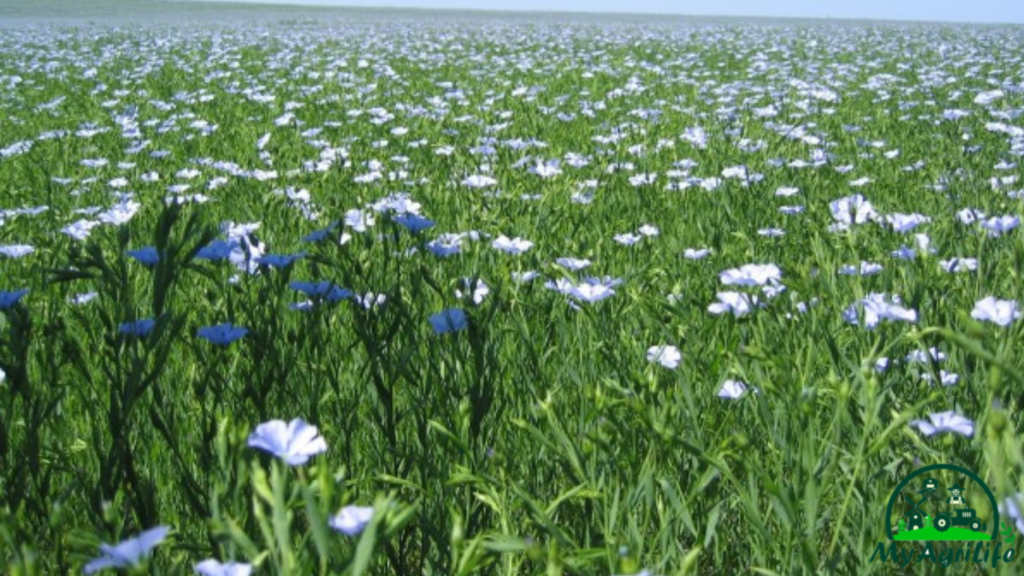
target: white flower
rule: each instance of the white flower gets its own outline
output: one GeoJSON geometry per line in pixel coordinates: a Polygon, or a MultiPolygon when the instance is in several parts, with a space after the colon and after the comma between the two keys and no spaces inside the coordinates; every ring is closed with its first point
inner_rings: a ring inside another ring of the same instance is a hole
{"type": "Polygon", "coordinates": [[[461,183],[465,186],[475,188],[480,188],[494,185],[498,183],[494,178],[483,175],[473,175],[464,179],[461,183]]]}
{"type": "Polygon", "coordinates": [[[585,268],[591,265],[591,261],[586,259],[566,258],[557,258],[556,263],[570,270],[575,271],[585,268]]]}
{"type": "Polygon", "coordinates": [[[1017,302],[1013,300],[999,300],[990,296],[976,302],[975,306],[971,313],[971,317],[978,320],[989,321],[1004,327],[1008,326],[1012,322],[1020,318],[1021,312],[1017,302]]]}
{"type": "Polygon", "coordinates": [[[75,222],[62,228],[61,232],[78,241],[85,241],[89,236],[93,227],[99,226],[101,222],[82,219],[75,222]]]}
{"type": "Polygon", "coordinates": [[[88,292],[84,293],[78,294],[68,299],[69,303],[76,305],[83,305],[98,297],[98,292],[88,292]]]}
{"type": "MultiPolygon", "coordinates": [[[[471,298],[474,304],[477,305],[481,304],[488,294],[489,294],[490,290],[486,283],[481,278],[474,281],[469,278],[463,278],[462,283],[465,290],[472,290],[471,298]]],[[[461,290],[456,289],[455,292],[456,297],[461,299],[464,295],[461,290]]]]}
{"type": "Polygon", "coordinates": [[[352,209],[346,212],[344,220],[346,225],[350,227],[357,232],[361,233],[366,232],[367,228],[375,225],[375,219],[373,214],[359,209],[352,209]]]}
{"type": "Polygon", "coordinates": [[[35,250],[33,246],[16,244],[14,245],[10,245],[0,246],[0,255],[15,259],[23,257],[33,253],[35,250]]]}
{"type": "Polygon", "coordinates": [[[902,233],[908,232],[920,225],[932,221],[929,217],[919,214],[903,214],[898,213],[885,215],[885,220],[891,226],[894,231],[902,233]]]}
{"type": "Polygon", "coordinates": [[[954,432],[969,437],[973,435],[974,429],[974,423],[970,420],[952,411],[934,413],[929,415],[929,421],[921,420],[913,420],[909,426],[916,427],[926,436],[931,436],[940,432],[954,432]]]}
{"type": "Polygon", "coordinates": [[[971,258],[952,258],[947,260],[943,260],[939,262],[941,268],[947,272],[952,273],[973,271],[977,269],[978,265],[977,259],[971,258]]]}
{"type": "Polygon", "coordinates": [[[533,246],[533,242],[518,237],[511,239],[503,235],[501,235],[492,242],[492,247],[513,255],[518,255],[528,250],[533,246]]]}
{"type": "Polygon", "coordinates": [[[914,362],[927,364],[933,360],[937,362],[945,360],[947,355],[935,347],[931,347],[927,352],[920,350],[914,350],[905,357],[906,362],[914,362]]]}
{"type": "Polygon", "coordinates": [[[235,562],[221,563],[214,559],[208,559],[201,562],[194,567],[196,573],[202,576],[250,576],[253,568],[251,564],[233,563],[235,562]]]}
{"type": "Polygon", "coordinates": [[[510,273],[514,281],[520,283],[526,283],[540,276],[538,272],[531,270],[523,272],[514,271],[510,273]]]}
{"type": "Polygon", "coordinates": [[[158,526],[113,546],[106,544],[101,544],[100,549],[102,556],[89,561],[84,567],[84,574],[91,574],[106,568],[113,568],[117,569],[137,567],[144,557],[148,555],[153,548],[164,540],[170,529],[165,526],[158,526]]]}
{"type": "Polygon", "coordinates": [[[667,345],[661,346],[652,346],[647,351],[647,360],[650,362],[656,362],[666,368],[671,369],[677,368],[681,360],[681,353],[675,346],[667,345]]]}
{"type": "Polygon", "coordinates": [[[975,104],[986,106],[991,103],[1002,98],[1005,94],[1002,90],[996,89],[997,90],[986,91],[978,93],[973,100],[975,104]]]}
{"type": "Polygon", "coordinates": [[[693,249],[689,248],[684,250],[684,257],[688,259],[695,260],[703,259],[711,253],[711,250],[707,248],[699,249],[693,249]]]}
{"type": "MultiPolygon", "coordinates": [[[[943,386],[951,386],[956,384],[959,379],[959,375],[955,373],[951,373],[944,370],[940,370],[939,378],[943,386]]],[[[921,375],[922,379],[930,383],[934,380],[931,374],[926,373],[921,375]]]]}
{"type": "Polygon", "coordinates": [[[883,266],[876,263],[863,261],[858,265],[860,266],[848,265],[843,266],[839,271],[839,275],[853,275],[866,276],[876,274],[883,270],[883,266]]]}
{"type": "Polygon", "coordinates": [[[280,458],[292,466],[305,464],[313,456],[327,451],[327,445],[323,437],[319,435],[317,427],[309,424],[297,418],[286,424],[283,420],[273,420],[260,424],[248,438],[248,446],[266,451],[280,458]]]}
{"type": "Polygon", "coordinates": [[[917,322],[917,312],[901,306],[900,299],[896,296],[889,297],[880,293],[873,293],[850,306],[842,315],[849,324],[858,325],[857,305],[862,305],[864,313],[864,326],[869,329],[874,328],[882,319],[889,320],[911,322],[917,322]]]}
{"type": "Polygon", "coordinates": [[[876,372],[880,373],[885,372],[888,368],[890,362],[889,358],[883,357],[877,359],[874,366],[876,372]]]}
{"type": "Polygon", "coordinates": [[[721,282],[726,285],[731,285],[735,284],[747,286],[759,285],[763,285],[769,282],[777,282],[781,280],[781,270],[774,264],[761,265],[755,264],[748,264],[736,269],[726,270],[719,275],[721,282]]]}
{"type": "Polygon", "coordinates": [[[584,283],[580,285],[572,287],[569,292],[569,295],[581,301],[592,303],[605,299],[615,294],[615,292],[610,285],[602,283],[584,283]]]}
{"type": "Polygon", "coordinates": [[[349,536],[354,536],[360,534],[373,517],[374,508],[351,505],[345,507],[340,510],[339,514],[330,518],[329,523],[330,527],[349,536]]]}
{"type": "Polygon", "coordinates": [[[856,194],[851,196],[842,198],[834,201],[829,204],[829,208],[836,223],[829,229],[836,230],[846,230],[850,225],[857,224],[862,224],[880,217],[871,204],[861,194],[856,194]]]}
{"type": "Polygon", "coordinates": [[[743,396],[747,390],[747,385],[742,382],[729,379],[723,382],[722,386],[717,394],[717,397],[729,399],[737,399],[743,396]]]}
{"type": "Polygon", "coordinates": [[[641,240],[643,236],[636,235],[631,233],[617,234],[613,239],[618,243],[628,246],[635,244],[641,240]]]}
{"type": "Polygon", "coordinates": [[[754,306],[758,304],[758,297],[736,292],[720,292],[716,294],[719,301],[709,305],[707,309],[712,314],[719,315],[730,311],[734,316],[739,317],[743,316],[751,312],[754,306]]]}

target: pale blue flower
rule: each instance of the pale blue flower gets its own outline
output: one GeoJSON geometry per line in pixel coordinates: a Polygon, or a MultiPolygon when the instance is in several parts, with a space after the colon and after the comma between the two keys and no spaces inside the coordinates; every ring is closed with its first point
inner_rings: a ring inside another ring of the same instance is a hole
{"type": "Polygon", "coordinates": [[[359,209],[352,209],[346,212],[344,219],[344,223],[358,233],[365,233],[369,227],[373,227],[375,223],[375,219],[373,214],[359,209]]]}
{"type": "Polygon", "coordinates": [[[970,420],[952,411],[934,413],[929,415],[928,420],[914,420],[908,425],[918,428],[923,435],[930,436],[942,432],[953,432],[964,436],[971,437],[974,431],[974,423],[970,420]]]}
{"type": "Polygon", "coordinates": [[[522,272],[515,271],[511,272],[511,276],[513,280],[519,283],[526,283],[540,276],[538,272],[531,270],[522,272]]]}
{"type": "Polygon", "coordinates": [[[971,313],[971,317],[978,320],[988,321],[1004,327],[1008,326],[1014,321],[1021,317],[1021,313],[1020,308],[1017,302],[1013,300],[999,300],[990,296],[976,302],[975,306],[971,313]]]}
{"type": "Polygon", "coordinates": [[[30,245],[14,244],[16,245],[8,245],[0,246],[0,255],[16,259],[32,254],[36,249],[30,245]]]}
{"type": "Polygon", "coordinates": [[[858,305],[863,308],[865,328],[872,329],[882,320],[901,321],[913,323],[917,322],[918,316],[916,311],[902,307],[901,302],[898,296],[889,297],[885,294],[877,293],[871,293],[865,298],[860,300],[844,311],[843,317],[849,324],[859,325],[860,321],[857,312],[858,305]]]}
{"type": "Polygon", "coordinates": [[[733,380],[725,380],[717,394],[718,397],[728,399],[737,399],[743,396],[747,392],[748,388],[746,384],[742,382],[733,380]]]}
{"type": "Polygon", "coordinates": [[[84,566],[84,574],[91,574],[107,568],[124,569],[137,567],[142,561],[144,557],[149,555],[152,549],[165,539],[171,528],[164,526],[158,526],[113,546],[106,544],[101,544],[100,548],[101,556],[90,561],[84,566]]]}
{"type": "Polygon", "coordinates": [[[461,183],[465,186],[474,188],[478,188],[496,185],[497,181],[493,178],[485,175],[473,175],[464,179],[461,183]]]}
{"type": "Polygon", "coordinates": [[[253,568],[251,564],[247,564],[231,562],[227,563],[221,563],[214,559],[208,559],[201,562],[194,567],[196,573],[202,576],[250,576],[253,568]]]}
{"type": "Polygon", "coordinates": [[[757,296],[736,292],[717,292],[718,301],[711,304],[707,307],[708,312],[715,315],[720,315],[730,311],[736,317],[741,317],[750,313],[759,303],[757,296]]]}
{"type": "Polygon", "coordinates": [[[561,258],[557,258],[556,261],[557,264],[572,271],[577,271],[591,265],[591,261],[587,259],[581,259],[565,257],[561,258]]]}
{"type": "Polygon", "coordinates": [[[883,266],[873,262],[861,261],[859,266],[851,265],[845,265],[837,272],[841,275],[849,275],[864,276],[873,275],[879,273],[883,270],[883,266]]]}
{"type": "Polygon", "coordinates": [[[779,282],[781,279],[781,270],[774,264],[759,265],[757,264],[748,264],[736,269],[732,269],[722,272],[719,276],[721,282],[726,285],[760,286],[772,282],[779,282]]]}
{"type": "Polygon", "coordinates": [[[936,347],[930,347],[927,352],[920,350],[915,350],[911,352],[905,357],[905,361],[919,363],[927,364],[933,361],[938,362],[945,360],[947,355],[936,347]]]}
{"type": "Polygon", "coordinates": [[[640,241],[644,237],[630,233],[624,233],[622,234],[615,235],[613,239],[618,243],[628,246],[635,244],[640,241]]]}
{"type": "Polygon", "coordinates": [[[1024,514],[1021,513],[1024,508],[1024,493],[1018,493],[1007,497],[999,506],[999,511],[1001,515],[1005,514],[1009,519],[1013,521],[1018,531],[1024,535],[1024,514]]]}
{"type": "Polygon", "coordinates": [[[437,256],[445,257],[460,253],[463,235],[446,233],[427,244],[427,249],[437,256]]]}
{"type": "Polygon", "coordinates": [[[1020,223],[1019,216],[1004,215],[1002,216],[989,218],[981,223],[982,227],[986,229],[989,235],[993,237],[997,237],[1018,227],[1020,223]]]}
{"type": "Polygon", "coordinates": [[[518,255],[530,249],[535,243],[518,237],[511,239],[502,235],[492,242],[492,247],[507,253],[514,255],[518,255]]]}
{"type": "Polygon", "coordinates": [[[282,420],[272,420],[258,425],[255,430],[248,438],[248,446],[266,451],[281,459],[291,466],[304,465],[311,457],[327,451],[326,441],[319,434],[317,427],[309,424],[298,418],[287,423],[282,420]]]}
{"type": "Polygon", "coordinates": [[[957,257],[946,260],[941,260],[939,263],[941,268],[947,272],[951,273],[966,272],[977,270],[978,264],[977,259],[971,258],[961,258],[957,257]]]}
{"type": "Polygon", "coordinates": [[[374,508],[360,506],[350,505],[341,509],[339,513],[329,519],[329,523],[330,527],[350,537],[355,536],[362,532],[372,519],[374,514],[374,508]]]}
{"type": "Polygon", "coordinates": [[[667,345],[653,346],[647,350],[647,358],[648,362],[657,362],[662,366],[669,369],[676,369],[681,361],[681,353],[675,346],[667,345]]]}
{"type": "Polygon", "coordinates": [[[69,298],[69,303],[76,305],[83,305],[89,302],[98,297],[98,292],[88,292],[86,293],[81,293],[69,298]]]}
{"type": "MultiPolygon", "coordinates": [[[[959,375],[955,373],[951,373],[944,370],[940,370],[939,379],[943,386],[951,386],[956,384],[959,380],[959,375]]],[[[922,379],[930,383],[934,381],[934,379],[932,375],[928,373],[921,374],[922,379]]]]}

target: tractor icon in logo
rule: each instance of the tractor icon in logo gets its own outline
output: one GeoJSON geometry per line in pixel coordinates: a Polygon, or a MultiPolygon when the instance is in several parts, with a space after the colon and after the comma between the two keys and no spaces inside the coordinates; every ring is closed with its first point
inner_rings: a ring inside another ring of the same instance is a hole
{"type": "Polygon", "coordinates": [[[952,495],[947,501],[950,505],[960,504],[965,506],[964,508],[952,510],[952,514],[944,512],[940,513],[936,518],[934,522],[935,528],[941,532],[944,532],[952,526],[962,526],[970,528],[972,531],[977,532],[985,529],[985,523],[980,522],[976,517],[975,510],[966,507],[966,503],[962,495],[963,488],[958,483],[949,488],[952,495]]]}

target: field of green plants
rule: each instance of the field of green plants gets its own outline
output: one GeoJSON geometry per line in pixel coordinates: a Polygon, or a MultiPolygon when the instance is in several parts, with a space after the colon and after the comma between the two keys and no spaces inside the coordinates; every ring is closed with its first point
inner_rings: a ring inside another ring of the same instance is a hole
{"type": "MultiPolygon", "coordinates": [[[[245,575],[250,574],[469,575],[897,574],[914,568],[868,561],[886,534],[886,503],[898,482],[920,466],[948,462],[975,471],[994,491],[1007,532],[1023,533],[1024,253],[1024,36],[1019,28],[924,25],[499,17],[316,12],[258,21],[240,7],[237,18],[142,23],[0,20],[0,572],[17,575],[94,573],[245,575]]],[[[1001,563],[996,573],[1019,574],[1016,563],[1001,563]]],[[[991,524],[995,512],[980,504],[977,515],[991,524]]]]}

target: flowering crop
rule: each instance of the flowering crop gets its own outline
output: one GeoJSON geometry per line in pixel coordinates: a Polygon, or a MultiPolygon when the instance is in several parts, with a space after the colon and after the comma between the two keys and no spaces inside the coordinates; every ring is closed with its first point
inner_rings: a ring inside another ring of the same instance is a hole
{"type": "Polygon", "coordinates": [[[523,574],[860,573],[881,533],[889,485],[922,464],[958,461],[986,477],[1018,527],[1024,390],[1024,244],[1019,224],[1024,210],[1024,39],[1014,28],[866,23],[807,23],[599,17],[446,15],[267,6],[191,5],[188,22],[177,20],[173,3],[90,0],[116,19],[69,4],[47,16],[55,0],[17,0],[0,12],[39,17],[0,23],[0,547],[0,573],[64,573],[109,569],[199,574],[523,574]]]}

